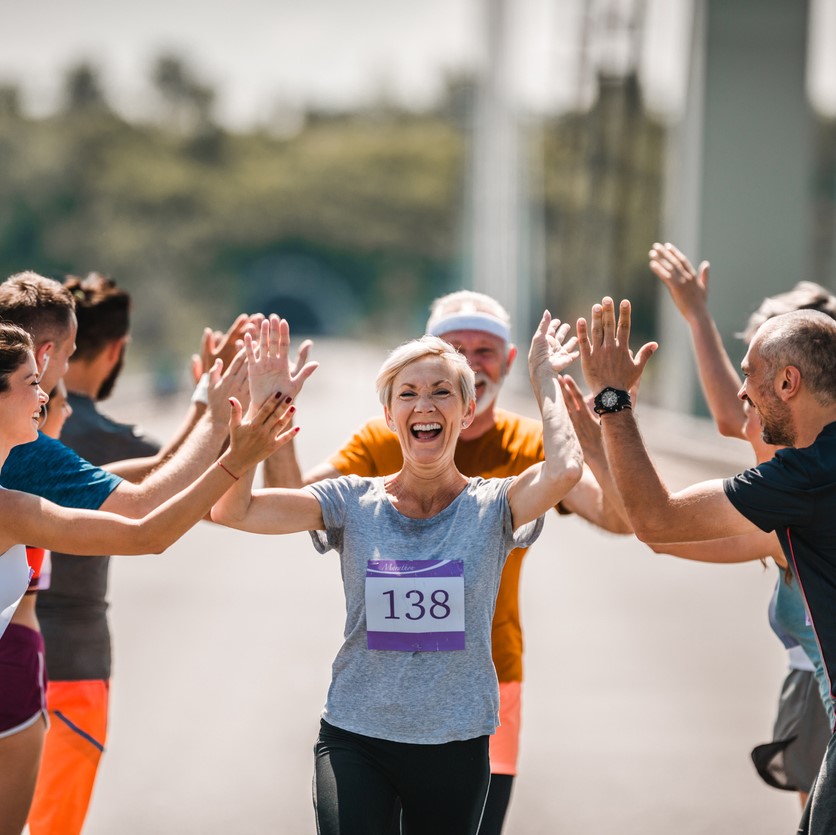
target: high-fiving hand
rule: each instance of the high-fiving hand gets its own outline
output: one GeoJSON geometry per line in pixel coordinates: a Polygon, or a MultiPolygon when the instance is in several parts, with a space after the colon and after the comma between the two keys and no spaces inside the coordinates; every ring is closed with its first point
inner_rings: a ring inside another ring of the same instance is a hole
{"type": "Polygon", "coordinates": [[[307,357],[311,344],[308,340],[301,347],[296,360],[291,367],[290,358],[290,331],[288,321],[272,313],[268,319],[262,320],[257,342],[248,332],[243,338],[247,357],[251,403],[251,410],[259,407],[271,396],[280,393],[286,398],[295,399],[307,379],[318,367],[318,362],[307,362],[307,357]]]}
{"type": "Polygon", "coordinates": [[[677,247],[670,243],[663,244],[654,243],[649,254],[650,259],[649,264],[651,270],[666,286],[678,310],[687,320],[698,315],[706,309],[710,266],[707,261],[701,262],[698,269],[694,268],[688,259],[677,247]]]}
{"type": "Polygon", "coordinates": [[[600,305],[596,304],[592,307],[590,325],[581,317],[577,322],[577,336],[583,370],[587,385],[593,394],[608,386],[619,390],[630,390],[637,385],[647,362],[658,346],[655,342],[647,343],[641,347],[635,357],[629,347],[629,340],[631,324],[631,306],[628,300],[622,300],[617,324],[613,299],[605,296],[600,305]]]}
{"type": "Polygon", "coordinates": [[[533,380],[538,373],[547,370],[556,375],[563,371],[578,357],[577,338],[573,337],[567,340],[571,326],[567,323],[563,323],[558,319],[552,319],[550,312],[546,310],[533,336],[529,352],[528,360],[530,374],[533,380]]]}

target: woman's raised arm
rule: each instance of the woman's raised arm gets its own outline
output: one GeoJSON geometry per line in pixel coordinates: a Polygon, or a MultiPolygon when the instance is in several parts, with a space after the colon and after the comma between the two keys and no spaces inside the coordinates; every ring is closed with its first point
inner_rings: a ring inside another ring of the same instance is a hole
{"type": "Polygon", "coordinates": [[[583,454],[565,404],[557,377],[578,355],[574,336],[564,344],[570,328],[568,324],[561,325],[560,320],[552,320],[550,313],[546,310],[532,339],[529,355],[529,369],[532,386],[542,415],[543,427],[544,461],[530,467],[516,478],[509,491],[508,496],[515,528],[534,520],[556,505],[579,481],[583,472],[583,454]]]}

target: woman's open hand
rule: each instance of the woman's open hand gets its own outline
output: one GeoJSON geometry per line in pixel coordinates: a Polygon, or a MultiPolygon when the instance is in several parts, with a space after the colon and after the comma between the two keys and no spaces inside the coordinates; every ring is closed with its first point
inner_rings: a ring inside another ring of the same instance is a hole
{"type": "Polygon", "coordinates": [[[528,357],[529,369],[532,380],[537,376],[545,371],[551,375],[557,375],[567,368],[579,355],[576,336],[567,339],[571,326],[567,323],[563,323],[558,319],[552,319],[550,312],[546,310],[533,336],[528,357]]]}
{"type": "Polygon", "coordinates": [[[272,396],[279,393],[284,397],[295,398],[306,380],[318,368],[318,363],[306,361],[311,342],[306,340],[302,345],[296,362],[291,367],[290,358],[290,331],[288,321],[272,313],[267,320],[262,321],[257,343],[250,334],[245,334],[244,341],[247,358],[251,404],[251,409],[257,409],[272,396]]]}
{"type": "Polygon", "coordinates": [[[286,443],[299,431],[298,427],[287,428],[296,408],[290,404],[290,397],[276,394],[270,397],[257,409],[252,407],[245,418],[242,406],[236,398],[230,398],[231,410],[229,425],[230,443],[229,448],[222,458],[224,466],[230,474],[237,478],[269,456],[286,443]]]}

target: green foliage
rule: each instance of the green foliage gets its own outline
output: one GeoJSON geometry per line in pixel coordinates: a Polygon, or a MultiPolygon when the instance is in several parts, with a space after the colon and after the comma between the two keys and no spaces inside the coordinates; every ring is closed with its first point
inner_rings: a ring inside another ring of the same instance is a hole
{"type": "MultiPolygon", "coordinates": [[[[293,274],[271,272],[264,265],[293,265],[300,255],[329,277],[325,292],[347,290],[358,310],[373,315],[427,303],[447,280],[456,245],[456,207],[460,204],[462,141],[454,127],[435,116],[346,117],[313,119],[292,139],[261,132],[229,134],[211,123],[205,110],[199,119],[183,118],[175,126],[127,123],[108,109],[89,75],[75,85],[64,110],[48,119],[29,120],[13,107],[0,109],[0,151],[8,167],[0,185],[0,269],[6,275],[28,267],[53,276],[96,269],[113,276],[134,295],[134,331],[138,343],[148,340],[162,350],[190,350],[207,321],[219,326],[233,317],[242,303],[255,304],[273,298],[306,297],[293,274]]],[[[172,100],[184,92],[170,65],[156,76],[172,100]]],[[[342,317],[312,318],[322,330],[344,332],[348,323],[342,317]]]]}
{"type": "Polygon", "coordinates": [[[546,127],[544,192],[546,209],[549,298],[559,316],[569,321],[589,314],[590,306],[607,294],[617,299],[628,298],[633,302],[636,342],[654,336],[657,284],[648,271],[648,248],[660,236],[665,134],[662,125],[650,118],[643,107],[636,78],[620,79],[601,79],[597,101],[589,113],[567,115],[546,127]]]}
{"type": "MultiPolygon", "coordinates": [[[[95,67],[81,63],[68,72],[62,108],[48,119],[29,119],[21,110],[16,88],[0,88],[0,270],[5,275],[27,268],[58,277],[97,270],[113,276],[134,295],[134,342],[161,357],[192,352],[204,325],[223,326],[241,309],[283,312],[301,330],[348,334],[363,324],[363,332],[391,341],[421,328],[430,299],[459,285],[467,146],[465,127],[472,102],[472,81],[451,76],[445,98],[431,111],[413,114],[386,103],[343,114],[308,111],[295,135],[278,135],[265,128],[244,133],[226,132],[213,119],[214,94],[178,56],[162,55],[152,69],[156,108],[146,122],[128,122],[110,107],[95,67]]],[[[549,305],[576,316],[603,292],[629,292],[641,310],[654,309],[646,300],[646,249],[657,234],[661,185],[662,129],[646,118],[634,90],[605,91],[594,110],[545,125],[532,156],[545,161],[540,198],[544,202],[549,305]]]]}

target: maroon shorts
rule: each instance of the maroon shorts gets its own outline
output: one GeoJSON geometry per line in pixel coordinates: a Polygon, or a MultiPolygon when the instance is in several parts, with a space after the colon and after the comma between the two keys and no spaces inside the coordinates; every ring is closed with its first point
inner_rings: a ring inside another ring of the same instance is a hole
{"type": "Polygon", "coordinates": [[[42,716],[46,719],[46,688],[47,680],[44,655],[44,642],[41,633],[19,624],[10,624],[0,639],[0,738],[19,732],[32,725],[42,716]]]}

